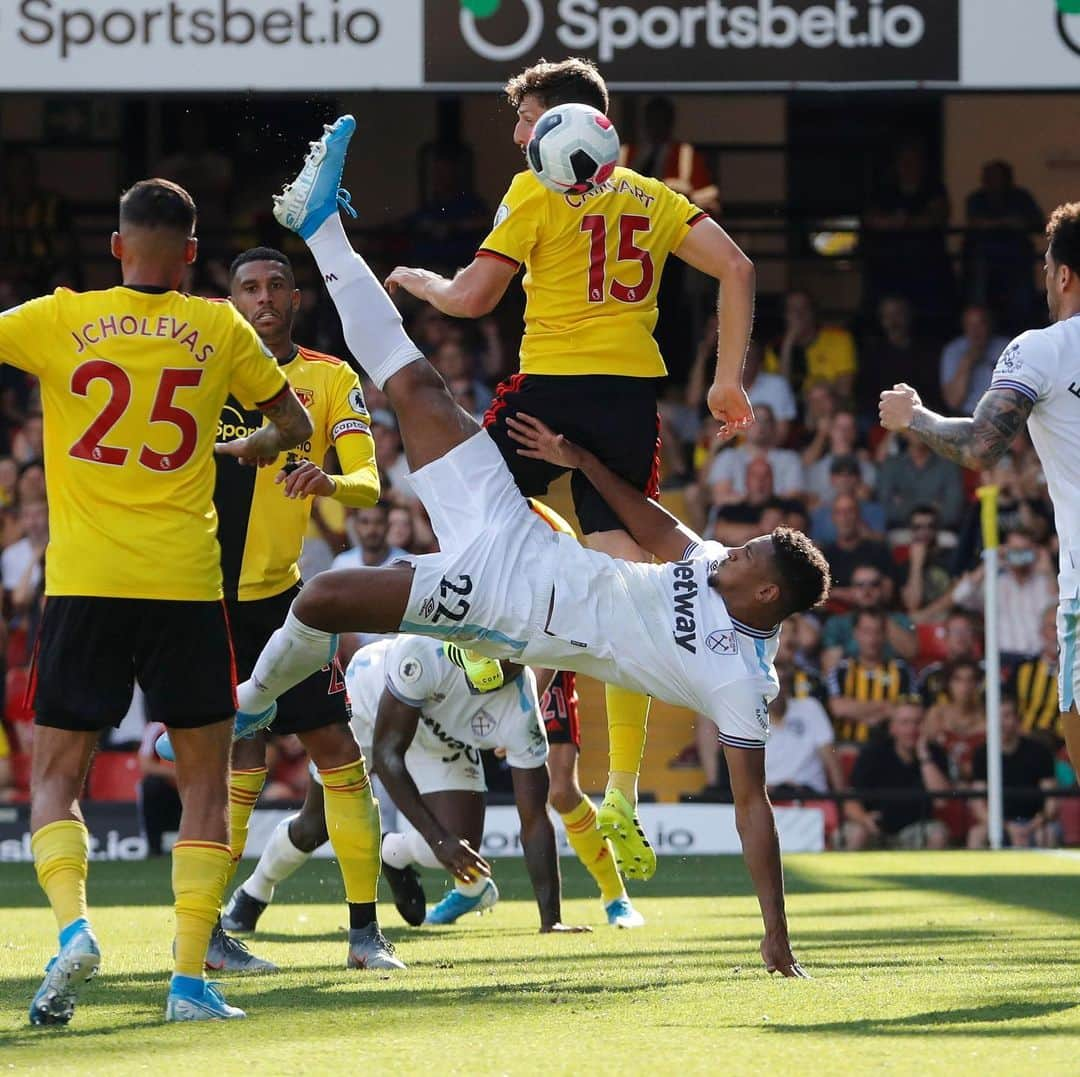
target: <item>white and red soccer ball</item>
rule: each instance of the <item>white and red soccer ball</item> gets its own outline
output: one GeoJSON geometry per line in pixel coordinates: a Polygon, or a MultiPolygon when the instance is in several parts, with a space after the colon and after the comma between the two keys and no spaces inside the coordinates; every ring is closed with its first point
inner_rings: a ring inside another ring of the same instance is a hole
{"type": "Polygon", "coordinates": [[[570,103],[556,106],[544,112],[535,125],[526,150],[526,158],[531,171],[544,186],[559,193],[584,192],[602,184],[609,178],[617,162],[619,151],[619,138],[612,121],[600,111],[586,104],[570,103]]]}

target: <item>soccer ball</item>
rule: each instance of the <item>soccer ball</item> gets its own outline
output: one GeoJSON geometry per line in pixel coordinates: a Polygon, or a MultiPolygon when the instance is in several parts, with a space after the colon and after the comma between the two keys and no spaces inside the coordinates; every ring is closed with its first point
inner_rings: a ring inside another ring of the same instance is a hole
{"type": "Polygon", "coordinates": [[[559,193],[584,192],[605,182],[610,176],[618,159],[619,138],[613,123],[601,112],[586,104],[570,103],[554,107],[545,112],[536,123],[526,150],[527,161],[532,172],[544,186],[559,193]]]}

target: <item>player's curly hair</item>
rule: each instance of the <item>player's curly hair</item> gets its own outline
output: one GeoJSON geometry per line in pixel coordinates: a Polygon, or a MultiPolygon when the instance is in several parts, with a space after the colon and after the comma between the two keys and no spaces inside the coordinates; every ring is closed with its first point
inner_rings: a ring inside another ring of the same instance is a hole
{"type": "Polygon", "coordinates": [[[1051,213],[1046,228],[1050,257],[1056,264],[1068,266],[1074,273],[1080,274],[1080,201],[1060,205],[1051,213]]]}
{"type": "Polygon", "coordinates": [[[171,181],[159,178],[140,180],[122,194],[119,205],[119,219],[121,224],[139,228],[160,229],[182,233],[186,237],[194,234],[196,219],[196,207],[191,195],[182,187],[171,181]]]}
{"type": "Polygon", "coordinates": [[[829,565],[822,553],[803,532],[787,527],[777,527],[771,533],[774,565],[780,590],[781,617],[809,610],[823,603],[828,597],[831,581],[829,565]]]}
{"type": "Polygon", "coordinates": [[[230,283],[234,280],[237,273],[243,266],[256,261],[268,261],[278,263],[283,266],[289,279],[295,283],[295,276],[291,261],[282,251],[266,246],[259,246],[242,251],[232,262],[229,269],[229,277],[230,283]]]}
{"type": "Polygon", "coordinates": [[[543,59],[508,80],[504,89],[511,107],[517,109],[526,95],[535,95],[548,108],[567,103],[579,103],[589,105],[606,114],[609,106],[609,97],[605,81],[592,61],[582,58],[572,57],[558,62],[550,62],[543,59]]]}

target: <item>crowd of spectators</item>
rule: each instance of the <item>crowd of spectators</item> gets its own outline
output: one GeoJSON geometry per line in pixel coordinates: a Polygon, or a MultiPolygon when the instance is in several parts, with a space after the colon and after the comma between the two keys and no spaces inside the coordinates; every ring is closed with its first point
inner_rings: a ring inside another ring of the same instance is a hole
{"type": "MultiPolygon", "coordinates": [[[[987,838],[985,801],[942,795],[983,789],[986,778],[985,676],[981,652],[985,581],[976,486],[996,484],[1002,542],[998,580],[1006,784],[1028,791],[1006,796],[1007,838],[1016,845],[1059,842],[1058,803],[1043,791],[1076,781],[1066,761],[1057,712],[1056,565],[1058,552],[1045,480],[1027,435],[1022,435],[995,468],[980,475],[965,472],[913,439],[885,432],[876,421],[876,394],[869,391],[904,379],[948,414],[970,414],[1008,340],[995,332],[991,310],[974,302],[961,311],[960,334],[934,342],[913,333],[909,298],[886,294],[878,304],[879,326],[861,341],[851,329],[822,320],[810,295],[799,288],[786,295],[778,337],[755,342],[748,357],[746,379],[758,422],[735,443],[721,444],[702,403],[715,346],[715,322],[707,323],[684,397],[664,404],[668,497],[682,500],[687,520],[708,537],[735,545],[780,523],[805,528],[827,557],[835,584],[827,606],[786,626],[778,668],[783,689],[770,711],[777,737],[767,752],[767,780],[777,799],[812,799],[844,792],[831,837],[839,847],[985,845],[987,838]]],[[[696,739],[672,764],[702,766],[706,799],[724,799],[727,781],[709,722],[699,717],[696,739]]]]}
{"type": "MultiPolygon", "coordinates": [[[[950,801],[941,794],[985,783],[985,677],[980,654],[985,587],[975,486],[997,484],[1003,545],[999,631],[1004,671],[1003,732],[1007,784],[1029,789],[1007,799],[1008,833],[1015,844],[1050,844],[1058,839],[1057,806],[1043,788],[1075,781],[1063,759],[1056,704],[1055,564],[1058,553],[1044,477],[1030,443],[1023,435],[992,472],[968,475],[913,440],[887,433],[876,422],[876,401],[882,386],[907,380],[929,404],[951,414],[970,414],[1012,332],[1041,322],[1031,274],[1042,213],[1005,161],[989,161],[965,205],[967,232],[958,275],[946,249],[949,198],[920,143],[905,141],[862,216],[863,301],[846,319],[824,313],[806,286],[764,302],[744,374],[758,422],[733,444],[721,444],[703,402],[718,334],[709,291],[679,264],[665,274],[658,331],[673,375],[664,389],[661,420],[666,495],[696,530],[733,545],[781,523],[805,529],[826,554],[835,582],[829,606],[786,625],[778,666],[782,691],[773,704],[767,781],[778,799],[806,799],[851,789],[831,829],[837,844],[849,848],[986,843],[983,801],[950,801]]],[[[3,587],[0,651],[6,662],[5,722],[0,727],[0,801],[16,794],[12,760],[28,751],[32,716],[22,697],[42,603],[48,520],[43,465],[41,404],[35,380],[7,366],[0,369],[0,565],[3,587]]],[[[384,494],[378,505],[360,510],[317,499],[301,564],[305,577],[333,566],[374,565],[435,548],[430,525],[411,488],[395,416],[384,395],[364,381],[384,494]]],[[[32,153],[6,152],[0,194],[0,305],[8,305],[58,284],[80,285],[82,277],[65,204],[38,182],[32,153]]],[[[472,150],[451,140],[421,149],[421,204],[401,225],[392,258],[449,271],[468,259],[486,228],[491,209],[472,190],[472,150]]],[[[500,380],[516,368],[515,317],[457,321],[405,300],[406,327],[466,410],[480,418],[500,380]]],[[[669,102],[656,100],[644,108],[641,142],[625,146],[624,159],[719,213],[722,192],[699,151],[674,137],[678,119],[669,102]]],[[[220,232],[245,202],[228,157],[208,147],[205,127],[193,119],[160,169],[196,190],[203,219],[220,232]]],[[[320,288],[297,259],[303,300],[296,339],[339,355],[346,349],[320,288]]],[[[167,801],[168,771],[157,761],[136,700],[132,716],[105,746],[137,748],[146,781],[167,801]]],[[[696,740],[678,760],[701,765],[708,795],[723,796],[725,776],[713,729],[699,717],[696,740]]],[[[226,293],[228,249],[216,238],[189,289],[216,297],[226,293]]],[[[287,737],[276,749],[272,792],[295,796],[306,779],[287,737]]]]}

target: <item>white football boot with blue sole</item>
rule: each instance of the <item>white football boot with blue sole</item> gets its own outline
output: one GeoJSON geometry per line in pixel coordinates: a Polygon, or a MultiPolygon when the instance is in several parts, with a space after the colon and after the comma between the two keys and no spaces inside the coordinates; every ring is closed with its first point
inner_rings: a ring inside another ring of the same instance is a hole
{"type": "Polygon", "coordinates": [[[449,925],[470,912],[481,913],[494,907],[499,897],[499,892],[494,880],[488,879],[484,888],[480,893],[474,896],[465,895],[456,889],[451,889],[435,906],[430,909],[423,923],[427,925],[449,925]]]}
{"type": "Polygon", "coordinates": [[[214,983],[187,976],[173,976],[167,998],[165,1018],[167,1022],[182,1021],[222,1020],[246,1018],[244,1010],[228,1005],[214,983]]]}
{"type": "Polygon", "coordinates": [[[86,921],[82,920],[69,925],[70,936],[47,965],[45,977],[30,1005],[29,1018],[32,1025],[66,1025],[72,1018],[80,989],[99,972],[101,957],[97,940],[86,921]]]}
{"type": "Polygon", "coordinates": [[[608,924],[615,927],[625,929],[633,929],[645,926],[645,919],[632,905],[628,897],[623,896],[613,900],[604,906],[608,924]]]}
{"type": "Polygon", "coordinates": [[[273,215],[282,226],[296,233],[305,240],[309,239],[328,217],[343,208],[354,218],[358,215],[352,207],[349,194],[340,186],[349,142],[356,128],[354,116],[344,114],[331,125],[324,125],[324,132],[319,141],[313,142],[301,170],[293,182],[285,186],[281,195],[274,196],[273,215]]]}

